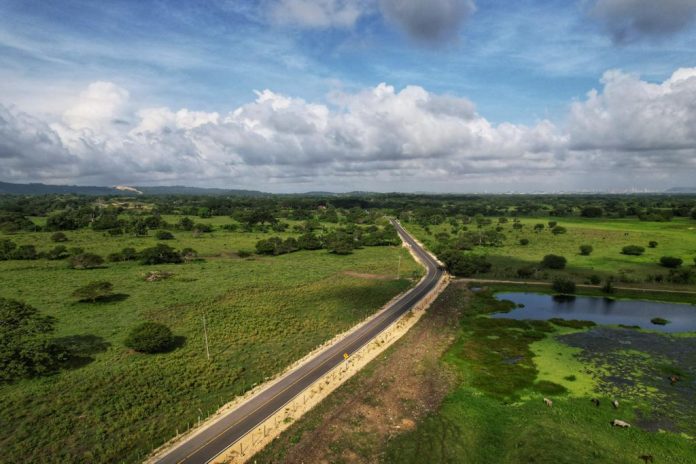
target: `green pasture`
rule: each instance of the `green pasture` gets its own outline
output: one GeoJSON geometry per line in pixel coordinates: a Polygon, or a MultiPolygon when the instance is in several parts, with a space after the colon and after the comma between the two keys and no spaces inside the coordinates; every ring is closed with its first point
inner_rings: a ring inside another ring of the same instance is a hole
{"type": "MultiPolygon", "coordinates": [[[[567,234],[553,235],[548,228],[549,218],[520,218],[523,229],[515,230],[511,221],[499,225],[494,217],[492,225],[483,228],[502,227],[506,237],[503,247],[477,247],[477,252],[486,254],[493,265],[493,270],[484,277],[491,278],[517,278],[516,270],[522,267],[538,265],[545,254],[558,254],[567,258],[568,264],[564,271],[545,271],[536,275],[536,279],[550,278],[557,274],[570,275],[580,283],[593,274],[603,278],[613,276],[623,283],[644,284],[648,275],[667,274],[668,270],[658,264],[662,255],[683,258],[684,266],[693,267],[696,256],[696,220],[676,218],[669,222],[647,222],[636,219],[612,219],[558,218],[554,220],[567,229],[567,234]],[[645,253],[641,256],[629,256],[621,253],[622,248],[628,245],[639,245],[645,247],[645,253]],[[595,249],[590,256],[581,256],[578,249],[582,245],[590,245],[595,249]],[[537,222],[545,225],[544,230],[537,233],[532,229],[537,222]],[[529,240],[529,245],[522,245],[518,242],[524,238],[529,240]],[[658,242],[656,249],[648,246],[650,241],[658,242]]],[[[442,232],[453,233],[449,222],[430,227],[430,235],[420,225],[409,223],[407,228],[429,247],[434,247],[437,242],[436,235],[442,232]]],[[[680,285],[663,282],[660,287],[680,288],[680,285]]],[[[475,232],[479,230],[475,224],[468,224],[469,231],[475,232]]]]}
{"type": "MultiPolygon", "coordinates": [[[[407,287],[423,272],[402,247],[367,247],[345,256],[330,255],[326,250],[296,252],[280,256],[239,259],[236,250],[253,250],[257,240],[276,235],[289,236],[294,234],[225,232],[220,229],[195,237],[192,233],[172,230],[177,239],[164,242],[176,248],[193,247],[205,259],[187,264],[144,266],[134,262],[106,263],[101,269],[69,270],[66,261],[0,261],[0,296],[24,301],[57,318],[55,337],[78,348],[84,356],[56,374],[0,386],[0,445],[3,462],[139,462],[153,448],[202,419],[224,403],[269,378],[328,339],[362,320],[407,287]],[[122,345],[129,329],[144,320],[166,323],[178,338],[178,347],[168,353],[149,356],[132,352],[122,345]],[[77,288],[97,279],[112,282],[116,296],[105,302],[79,304],[71,294],[77,288]],[[142,277],[150,270],[173,272],[172,278],[148,283],[142,277]],[[203,333],[203,316],[207,323],[211,360],[206,357],[203,333]],[[401,257],[401,279],[396,279],[399,253],[401,257]]],[[[67,247],[78,246],[103,256],[129,246],[139,250],[156,244],[152,230],[149,237],[109,236],[89,230],[67,232],[67,247]]],[[[49,232],[0,235],[21,244],[34,244],[39,251],[53,248],[49,232]]]]}

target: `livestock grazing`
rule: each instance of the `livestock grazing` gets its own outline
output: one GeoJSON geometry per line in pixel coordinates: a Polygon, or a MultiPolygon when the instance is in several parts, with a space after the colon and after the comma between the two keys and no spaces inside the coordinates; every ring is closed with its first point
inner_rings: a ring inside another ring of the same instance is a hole
{"type": "Polygon", "coordinates": [[[551,407],[553,406],[553,401],[547,398],[543,398],[543,400],[546,405],[546,406],[551,407]]]}
{"type": "Polygon", "coordinates": [[[654,460],[653,456],[648,454],[644,454],[637,457],[642,460],[647,464],[648,462],[653,463],[654,461],[654,460]]]}
{"type": "Polygon", "coordinates": [[[614,409],[618,409],[619,405],[619,402],[617,400],[613,400],[612,403],[612,407],[613,405],[614,409]]]}
{"type": "Polygon", "coordinates": [[[611,423],[612,426],[617,427],[626,428],[630,428],[631,426],[630,424],[622,420],[616,419],[614,419],[611,423]]]}
{"type": "Polygon", "coordinates": [[[599,399],[595,398],[592,398],[591,401],[596,407],[598,407],[600,406],[600,402],[599,399]]]}
{"type": "Polygon", "coordinates": [[[677,382],[681,380],[679,376],[677,375],[672,375],[669,377],[670,383],[671,385],[675,385],[677,382]]]}

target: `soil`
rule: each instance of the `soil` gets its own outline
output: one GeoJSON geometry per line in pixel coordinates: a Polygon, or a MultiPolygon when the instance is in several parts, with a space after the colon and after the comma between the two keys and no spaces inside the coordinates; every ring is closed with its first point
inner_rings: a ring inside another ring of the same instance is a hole
{"type": "Polygon", "coordinates": [[[433,304],[426,315],[400,340],[383,355],[338,390],[321,405],[309,413],[264,450],[251,462],[316,463],[372,463],[379,462],[389,440],[400,433],[414,428],[419,420],[429,413],[438,409],[443,399],[456,383],[455,375],[439,359],[454,340],[457,332],[459,316],[458,307],[440,299],[433,304]]]}
{"type": "Polygon", "coordinates": [[[376,274],[364,273],[355,272],[351,271],[346,271],[342,274],[353,277],[360,278],[376,280],[396,280],[396,276],[376,274]]]}

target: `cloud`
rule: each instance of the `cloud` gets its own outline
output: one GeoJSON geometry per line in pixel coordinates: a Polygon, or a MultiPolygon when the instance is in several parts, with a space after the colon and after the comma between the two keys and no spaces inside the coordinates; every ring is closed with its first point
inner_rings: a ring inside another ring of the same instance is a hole
{"type": "Polygon", "coordinates": [[[322,29],[334,27],[343,28],[351,28],[356,22],[367,10],[367,3],[362,0],[274,0],[266,4],[269,17],[274,23],[284,25],[292,25],[301,27],[322,29]]]}
{"type": "Polygon", "coordinates": [[[630,42],[644,38],[658,38],[672,35],[687,28],[696,19],[696,2],[689,0],[596,0],[590,11],[591,15],[601,22],[616,43],[623,43],[630,42]]]}
{"type": "Polygon", "coordinates": [[[385,17],[400,28],[410,37],[418,41],[433,43],[448,41],[456,38],[461,27],[465,20],[474,12],[476,8],[473,0],[432,0],[425,2],[418,0],[380,0],[380,7],[385,17]]]}
{"type": "Polygon", "coordinates": [[[280,189],[326,188],[349,190],[359,188],[412,190],[440,184],[441,190],[503,189],[507,183],[521,188],[566,187],[578,183],[585,187],[598,186],[599,179],[614,186],[642,179],[664,183],[693,178],[696,165],[696,68],[680,69],[662,83],[650,83],[620,71],[609,71],[601,78],[602,89],[590,91],[585,99],[573,103],[562,125],[545,120],[530,126],[510,123],[493,124],[477,112],[474,103],[462,97],[432,93],[417,85],[398,90],[385,83],[353,93],[337,92],[329,95],[326,103],[316,103],[266,90],[257,92],[255,99],[224,114],[161,107],[135,108],[126,91],[108,83],[92,84],[57,121],[42,121],[13,108],[0,106],[0,176],[5,180],[55,181],[59,178],[81,183],[124,184],[179,183],[199,185],[221,185],[268,189],[274,184],[280,189]],[[94,102],[103,102],[104,108],[91,108],[94,102]]]}

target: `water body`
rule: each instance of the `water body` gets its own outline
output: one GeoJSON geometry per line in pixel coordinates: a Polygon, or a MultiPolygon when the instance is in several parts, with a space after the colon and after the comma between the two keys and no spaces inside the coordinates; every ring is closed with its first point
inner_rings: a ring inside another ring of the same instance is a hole
{"type": "Polygon", "coordinates": [[[606,298],[581,296],[573,297],[561,297],[543,294],[519,292],[503,292],[495,295],[500,300],[509,300],[525,306],[506,313],[496,313],[491,317],[500,318],[542,320],[556,318],[594,321],[599,325],[619,325],[638,326],[642,328],[671,333],[696,331],[696,305],[636,300],[614,300],[606,298]],[[651,323],[651,319],[658,317],[670,321],[666,326],[658,325],[651,323]]]}

